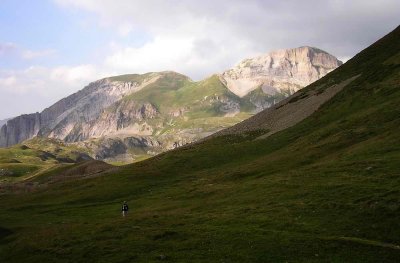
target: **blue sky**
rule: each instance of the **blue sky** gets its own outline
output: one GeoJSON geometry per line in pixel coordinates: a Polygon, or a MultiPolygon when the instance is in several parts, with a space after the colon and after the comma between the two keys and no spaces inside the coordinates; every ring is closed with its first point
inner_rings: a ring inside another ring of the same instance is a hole
{"type": "Polygon", "coordinates": [[[150,71],[173,70],[186,74],[196,80],[227,69],[245,58],[276,49],[306,45],[318,47],[342,59],[346,60],[397,26],[400,20],[400,2],[395,0],[367,1],[356,0],[352,1],[329,0],[325,1],[309,0],[302,1],[234,0],[185,0],[39,0],[35,1],[21,0],[0,0],[0,119],[16,116],[20,114],[40,111],[66,96],[81,89],[90,82],[109,75],[129,73],[144,73],[150,71]]]}
{"type": "MultiPolygon", "coordinates": [[[[50,56],[39,56],[33,61],[43,66],[55,66],[61,64],[68,64],[72,65],[82,63],[99,63],[99,57],[96,55],[108,51],[108,46],[111,41],[116,41],[135,46],[142,44],[149,39],[144,32],[140,33],[136,32],[124,37],[119,35],[111,28],[97,26],[95,15],[84,10],[63,8],[57,5],[53,1],[47,0],[39,0],[35,1],[23,0],[2,0],[0,12],[0,43],[13,43],[21,49],[36,51],[47,50],[51,50],[56,51],[50,56]]],[[[33,63],[11,55],[12,56],[5,56],[0,62],[0,67],[4,68],[9,67],[16,69],[26,67],[33,63]]]]}
{"type": "MultiPolygon", "coordinates": [[[[87,28],[79,26],[79,19],[83,14],[79,11],[73,12],[56,7],[51,1],[7,0],[1,2],[0,17],[1,22],[0,27],[0,33],[2,42],[8,42],[15,43],[19,48],[33,50],[54,50],[64,55],[61,57],[57,55],[46,59],[40,58],[39,64],[46,66],[53,66],[60,62],[65,63],[79,63],[83,60],[87,60],[94,41],[103,44],[107,39],[97,32],[97,27],[87,28]],[[77,48],[75,42],[78,38],[82,40],[77,48]]],[[[10,66],[15,68],[24,67],[24,60],[13,57],[6,57],[6,59],[1,61],[1,67],[10,66]]]]}

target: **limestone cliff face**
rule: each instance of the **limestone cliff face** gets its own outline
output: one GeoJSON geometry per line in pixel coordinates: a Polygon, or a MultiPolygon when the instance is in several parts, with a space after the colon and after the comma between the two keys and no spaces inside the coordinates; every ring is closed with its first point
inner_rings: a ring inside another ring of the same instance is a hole
{"type": "Polygon", "coordinates": [[[87,127],[94,126],[96,121],[105,109],[121,99],[126,95],[136,92],[157,80],[160,76],[157,74],[146,74],[148,75],[137,81],[112,81],[109,79],[104,79],[91,83],[83,89],[59,101],[50,107],[39,113],[24,115],[8,120],[6,124],[1,127],[0,134],[0,147],[5,147],[13,145],[38,135],[40,136],[59,139],[67,141],[77,141],[89,138],[90,132],[85,130],[87,127]]]}
{"type": "Polygon", "coordinates": [[[0,128],[5,124],[6,124],[9,119],[12,119],[10,118],[8,119],[0,120],[0,128]]]}
{"type": "Polygon", "coordinates": [[[32,138],[37,135],[38,131],[40,130],[41,124],[41,117],[39,113],[33,113],[35,114],[22,115],[7,121],[7,124],[3,125],[0,130],[0,147],[4,147],[13,145],[25,140],[32,138]]]}
{"type": "Polygon", "coordinates": [[[133,134],[138,135],[151,135],[153,131],[152,127],[148,125],[146,121],[156,117],[158,113],[156,108],[150,103],[137,103],[134,101],[128,100],[126,101],[119,101],[99,113],[96,119],[84,122],[80,121],[75,123],[72,129],[64,139],[67,142],[72,142],[81,141],[93,138],[99,138],[105,136],[119,136],[123,135],[128,136],[133,134]]]}
{"type": "Polygon", "coordinates": [[[273,95],[277,93],[286,93],[291,94],[317,80],[336,68],[342,64],[337,58],[319,49],[310,47],[298,47],[300,48],[278,50],[250,59],[246,59],[230,70],[223,72],[220,76],[222,82],[234,93],[240,97],[244,97],[252,91],[260,87],[264,93],[273,95]]]}

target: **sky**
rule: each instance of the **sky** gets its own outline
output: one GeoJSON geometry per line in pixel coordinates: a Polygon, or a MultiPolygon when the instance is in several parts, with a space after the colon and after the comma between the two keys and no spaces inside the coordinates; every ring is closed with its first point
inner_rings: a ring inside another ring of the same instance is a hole
{"type": "Polygon", "coordinates": [[[373,1],[357,0],[302,0],[273,1],[269,0],[58,0],[0,0],[0,120],[42,110],[59,100],[81,89],[91,82],[104,77],[122,74],[170,70],[182,73],[196,80],[224,71],[244,59],[277,49],[298,47],[307,45],[320,48],[345,61],[398,26],[400,21],[400,0],[377,0],[373,1]]]}

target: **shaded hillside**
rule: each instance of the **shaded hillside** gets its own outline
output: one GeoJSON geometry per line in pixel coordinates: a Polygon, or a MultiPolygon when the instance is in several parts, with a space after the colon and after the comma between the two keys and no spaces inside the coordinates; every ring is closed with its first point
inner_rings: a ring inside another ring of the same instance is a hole
{"type": "MultiPolygon", "coordinates": [[[[304,94],[337,85],[349,80],[338,93],[306,118],[290,127],[266,137],[268,130],[255,128],[264,124],[258,121],[244,129],[165,153],[145,161],[123,167],[107,176],[73,182],[61,183],[29,195],[4,194],[0,203],[0,230],[5,234],[0,243],[0,258],[7,262],[22,262],[67,261],[84,262],[91,260],[101,262],[156,262],[160,260],[176,262],[397,262],[400,257],[400,175],[399,170],[400,148],[399,138],[400,130],[400,26],[398,28],[356,56],[341,67],[305,89],[304,94]],[[119,210],[121,203],[126,200],[132,209],[127,218],[122,218],[119,210]]],[[[298,102],[308,98],[295,95],[298,102]]]]}

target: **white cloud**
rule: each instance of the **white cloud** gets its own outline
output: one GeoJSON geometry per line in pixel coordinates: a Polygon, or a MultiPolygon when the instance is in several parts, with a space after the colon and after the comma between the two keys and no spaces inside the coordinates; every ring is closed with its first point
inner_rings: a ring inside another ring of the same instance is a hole
{"type": "Polygon", "coordinates": [[[58,52],[54,49],[32,50],[24,48],[20,46],[15,43],[9,42],[5,43],[0,43],[0,56],[7,56],[13,58],[21,58],[25,60],[30,60],[38,58],[49,57],[54,55],[58,52]]]}
{"type": "Polygon", "coordinates": [[[338,59],[344,63],[351,59],[353,57],[347,56],[343,57],[338,57],[338,59]]]}
{"type": "Polygon", "coordinates": [[[109,67],[124,71],[129,71],[141,73],[148,71],[155,71],[167,68],[172,64],[178,63],[184,59],[192,49],[193,44],[191,39],[162,38],[156,38],[151,43],[147,43],[143,46],[138,48],[126,47],[117,51],[106,58],[105,63],[109,67]]]}
{"type": "Polygon", "coordinates": [[[191,37],[174,37],[160,36],[140,47],[126,47],[117,49],[105,58],[104,67],[115,70],[120,73],[143,73],[153,71],[173,70],[187,75],[197,80],[211,74],[220,72],[222,70],[230,67],[237,62],[237,54],[251,53],[249,46],[245,40],[233,46],[229,44],[233,39],[227,38],[222,41],[214,41],[207,38],[203,39],[191,37]]]}
{"type": "Polygon", "coordinates": [[[26,113],[30,113],[40,111],[66,96],[70,95],[94,80],[102,78],[112,74],[103,71],[99,71],[95,65],[88,64],[69,67],[70,66],[61,66],[53,68],[45,67],[35,66],[22,70],[0,71],[0,119],[2,119],[26,113]]]}
{"type": "Polygon", "coordinates": [[[235,8],[243,9],[246,5],[234,0],[234,8],[217,1],[212,5],[206,1],[201,2],[195,1],[162,1],[158,0],[138,1],[119,0],[115,1],[105,0],[100,2],[92,0],[77,1],[73,0],[56,0],[62,7],[78,8],[95,13],[98,18],[99,25],[116,29],[119,35],[127,35],[134,30],[144,31],[151,36],[150,40],[141,46],[134,46],[124,45],[114,40],[111,44],[112,48],[109,54],[105,54],[103,67],[121,73],[142,73],[152,71],[174,70],[187,75],[196,80],[201,79],[213,73],[217,73],[231,66],[245,57],[261,53],[255,49],[251,39],[240,37],[233,28],[228,25],[227,17],[236,12],[235,8]]]}
{"type": "Polygon", "coordinates": [[[119,0],[115,1],[105,0],[100,2],[92,0],[77,1],[73,0],[56,0],[62,7],[78,8],[95,13],[98,18],[99,25],[116,29],[119,35],[127,35],[134,30],[144,31],[151,36],[150,40],[141,46],[134,46],[124,45],[114,40],[111,44],[112,48],[109,54],[105,54],[103,67],[119,73],[142,73],[152,71],[174,70],[187,75],[197,80],[205,77],[213,73],[219,72],[233,65],[246,56],[256,54],[250,39],[238,37],[226,23],[216,19],[215,12],[220,9],[219,15],[223,17],[225,13],[223,6],[217,2],[215,8],[210,9],[208,4],[200,3],[196,1],[162,1],[158,0],[138,1],[119,0]]]}
{"type": "Polygon", "coordinates": [[[77,65],[79,66],[71,67],[63,66],[52,69],[50,73],[50,80],[55,81],[61,81],[67,83],[71,85],[76,85],[85,81],[88,81],[89,79],[93,80],[93,78],[98,77],[98,75],[95,66],[91,65],[77,65]]]}
{"type": "Polygon", "coordinates": [[[7,54],[7,53],[15,51],[17,48],[17,46],[13,43],[9,42],[7,43],[0,43],[0,56],[7,54]]]}
{"type": "Polygon", "coordinates": [[[9,88],[13,89],[12,88],[17,82],[17,80],[15,76],[6,76],[8,77],[0,78],[0,87],[3,86],[9,88]]]}
{"type": "Polygon", "coordinates": [[[61,66],[53,68],[33,66],[23,70],[0,71],[0,91],[5,91],[12,94],[30,94],[35,93],[41,96],[49,98],[49,103],[68,95],[76,91],[94,80],[107,76],[107,73],[98,71],[94,65],[87,64],[89,65],[80,65],[71,67],[65,66],[61,66]]]}
{"type": "Polygon", "coordinates": [[[227,1],[221,0],[205,1],[191,0],[182,1],[176,0],[101,0],[53,0],[62,7],[84,10],[95,15],[100,26],[115,30],[120,36],[127,36],[135,30],[143,31],[151,36],[151,40],[140,47],[127,46],[116,44],[120,48],[105,56],[105,66],[126,73],[139,73],[147,71],[170,70],[180,71],[196,79],[202,78],[213,72],[219,72],[247,57],[279,48],[287,48],[308,45],[318,47],[342,58],[349,58],[398,25],[398,13],[400,2],[393,0],[384,0],[376,2],[332,0],[326,1],[303,1],[233,0],[227,1]]]}
{"type": "Polygon", "coordinates": [[[55,55],[57,52],[56,50],[52,49],[46,49],[42,50],[35,50],[37,51],[29,50],[22,50],[21,52],[21,56],[24,60],[25,59],[29,60],[43,57],[47,57],[55,55]]]}

